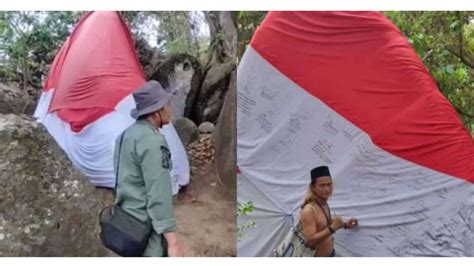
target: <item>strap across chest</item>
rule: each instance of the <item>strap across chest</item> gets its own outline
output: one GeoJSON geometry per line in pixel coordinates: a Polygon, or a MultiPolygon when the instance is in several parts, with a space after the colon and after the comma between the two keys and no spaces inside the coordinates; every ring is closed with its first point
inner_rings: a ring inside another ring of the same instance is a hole
{"type": "MultiPolygon", "coordinates": [[[[331,213],[329,205],[327,205],[328,211],[328,213],[326,213],[325,209],[323,207],[319,202],[315,201],[313,201],[317,204],[324,214],[326,219],[327,225],[329,225],[333,222],[332,221],[331,213]]],[[[313,204],[312,204],[313,206],[315,205],[313,204]]]]}

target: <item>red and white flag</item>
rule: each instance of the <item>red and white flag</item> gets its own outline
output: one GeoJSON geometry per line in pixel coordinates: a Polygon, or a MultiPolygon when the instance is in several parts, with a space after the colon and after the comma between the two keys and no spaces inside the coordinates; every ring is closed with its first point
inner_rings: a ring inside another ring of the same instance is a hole
{"type": "MultiPolygon", "coordinates": [[[[115,177],[113,169],[113,156],[115,141],[118,135],[135,121],[130,115],[130,111],[136,106],[131,93],[145,83],[145,76],[139,61],[129,29],[118,12],[90,12],[83,16],[56,56],[52,65],[34,116],[43,124],[75,165],[85,174],[90,177],[90,181],[96,186],[109,187],[115,187],[115,177]]],[[[173,126],[165,126],[162,131],[166,138],[170,147],[173,161],[179,160],[172,172],[175,180],[180,175],[181,184],[189,182],[189,163],[183,146],[173,126]]]]}
{"type": "Polygon", "coordinates": [[[380,12],[271,12],[257,30],[239,66],[238,73],[238,166],[241,172],[238,176],[238,202],[253,201],[257,210],[248,216],[239,218],[239,222],[256,221],[256,227],[249,229],[239,242],[238,256],[268,256],[298,219],[301,204],[310,180],[310,170],[316,166],[328,165],[334,180],[334,193],[330,200],[331,209],[345,218],[354,217],[359,218],[359,228],[352,230],[342,230],[335,233],[336,247],[346,255],[359,256],[474,256],[474,142],[450,102],[441,94],[434,79],[400,30],[380,12]]]}

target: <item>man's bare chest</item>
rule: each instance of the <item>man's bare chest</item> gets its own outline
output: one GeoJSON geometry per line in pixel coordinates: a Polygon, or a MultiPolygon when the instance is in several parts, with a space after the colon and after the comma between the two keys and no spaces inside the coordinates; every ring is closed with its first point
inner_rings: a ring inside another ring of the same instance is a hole
{"type": "Polygon", "coordinates": [[[318,230],[319,231],[326,228],[328,225],[329,227],[330,219],[330,218],[328,214],[327,214],[320,209],[315,211],[316,217],[315,222],[316,220],[316,226],[318,230]]]}

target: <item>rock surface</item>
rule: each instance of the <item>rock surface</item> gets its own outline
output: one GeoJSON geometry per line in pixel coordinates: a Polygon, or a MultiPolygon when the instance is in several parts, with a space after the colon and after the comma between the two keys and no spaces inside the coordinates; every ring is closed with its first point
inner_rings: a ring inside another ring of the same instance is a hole
{"type": "Polygon", "coordinates": [[[9,86],[0,82],[0,113],[7,114],[11,113],[18,114],[25,113],[23,114],[28,114],[33,115],[36,105],[36,104],[32,96],[31,96],[26,92],[21,90],[15,86],[9,86]]]}
{"type": "Polygon", "coordinates": [[[173,123],[178,134],[184,146],[186,147],[191,143],[198,139],[199,135],[199,130],[195,123],[189,119],[187,118],[178,118],[180,119],[176,119],[173,123]]]}
{"type": "Polygon", "coordinates": [[[194,111],[191,118],[199,124],[205,121],[209,121],[215,123],[217,120],[222,108],[229,83],[229,81],[231,74],[235,69],[235,63],[232,59],[224,63],[212,65],[206,74],[199,92],[194,105],[194,111]]]}
{"type": "Polygon", "coordinates": [[[215,128],[214,124],[213,124],[210,122],[205,122],[201,123],[199,127],[200,133],[211,133],[213,132],[215,128]]]}
{"type": "Polygon", "coordinates": [[[98,214],[104,204],[103,200],[110,192],[100,192],[91,185],[86,177],[74,168],[63,152],[42,126],[23,115],[6,115],[0,114],[0,184],[0,237],[0,256],[108,256],[113,254],[102,245],[99,236],[98,214]]]}
{"type": "Polygon", "coordinates": [[[178,54],[170,57],[156,67],[156,69],[150,78],[157,80],[164,88],[166,90],[173,94],[171,104],[173,111],[173,116],[176,118],[188,117],[195,100],[197,91],[198,91],[202,77],[201,66],[198,60],[192,56],[187,54],[178,54]]]}
{"type": "Polygon", "coordinates": [[[231,76],[230,84],[222,110],[215,130],[213,134],[213,139],[215,150],[215,157],[216,169],[220,180],[223,184],[225,188],[233,192],[236,192],[236,162],[237,164],[236,155],[237,138],[236,95],[236,72],[234,71],[231,76]]]}

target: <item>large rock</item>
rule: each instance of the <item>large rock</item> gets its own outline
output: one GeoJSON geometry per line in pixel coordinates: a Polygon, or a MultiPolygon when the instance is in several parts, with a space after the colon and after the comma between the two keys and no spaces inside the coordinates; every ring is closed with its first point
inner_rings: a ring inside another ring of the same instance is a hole
{"type": "Polygon", "coordinates": [[[211,133],[213,132],[215,128],[214,124],[213,124],[210,122],[204,122],[199,125],[199,129],[200,133],[206,134],[211,133]]]}
{"type": "Polygon", "coordinates": [[[235,62],[233,60],[229,60],[225,63],[212,65],[206,74],[194,106],[193,120],[199,124],[205,121],[209,121],[215,123],[217,120],[221,111],[226,93],[229,86],[231,73],[235,70],[236,66],[235,62]]]}
{"type": "Polygon", "coordinates": [[[26,116],[0,114],[0,250],[0,256],[104,256],[112,254],[102,244],[99,238],[98,214],[104,204],[102,197],[108,193],[97,191],[81,173],[75,169],[64,153],[41,125],[36,123],[26,116]]]}
{"type": "Polygon", "coordinates": [[[151,79],[157,80],[165,89],[173,94],[171,101],[173,112],[173,116],[177,118],[188,117],[191,111],[198,92],[202,77],[202,73],[201,66],[198,60],[190,55],[186,54],[177,54],[168,58],[158,66],[151,77],[151,79]]]}
{"type": "Polygon", "coordinates": [[[222,110],[219,117],[218,123],[213,134],[213,139],[215,150],[215,157],[216,169],[220,180],[224,187],[235,194],[236,188],[236,158],[237,134],[236,101],[236,72],[234,71],[231,76],[229,87],[222,110]]]}
{"type": "Polygon", "coordinates": [[[0,82],[0,113],[7,114],[11,113],[15,114],[19,114],[23,113],[26,114],[33,114],[36,106],[34,98],[24,91],[15,86],[9,86],[0,82]]]}
{"type": "Polygon", "coordinates": [[[180,118],[173,121],[173,123],[175,128],[184,146],[186,147],[191,143],[198,139],[199,137],[199,130],[195,123],[189,119],[187,118],[180,118]]]}

